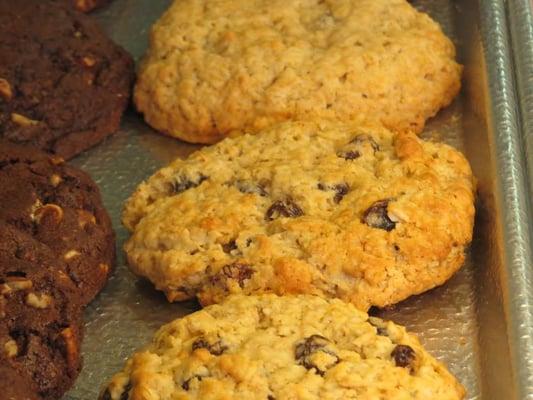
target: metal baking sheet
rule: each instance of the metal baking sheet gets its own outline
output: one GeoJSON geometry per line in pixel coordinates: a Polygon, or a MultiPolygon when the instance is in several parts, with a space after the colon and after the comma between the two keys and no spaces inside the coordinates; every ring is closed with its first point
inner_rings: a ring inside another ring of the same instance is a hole
{"type": "MultiPolygon", "coordinates": [[[[458,47],[459,59],[465,66],[463,89],[458,99],[429,123],[423,135],[430,140],[442,140],[464,151],[471,163],[479,182],[475,236],[464,267],[444,286],[411,298],[387,310],[377,310],[375,314],[404,325],[417,334],[430,352],[445,363],[466,388],[468,399],[533,399],[530,369],[532,357],[525,363],[520,354],[530,354],[532,308],[531,295],[527,290],[531,263],[525,172],[514,87],[504,0],[416,0],[410,2],[439,21],[458,47]]],[[[99,185],[117,233],[118,259],[114,276],[104,290],[85,312],[86,329],[83,347],[84,367],[74,387],[64,398],[69,400],[96,399],[100,388],[122,365],[132,352],[145,344],[160,325],[198,309],[196,302],[170,304],[149,283],[139,280],[128,271],[121,248],[128,235],[120,220],[123,203],[141,181],[176,157],[184,157],[199,147],[158,135],[131,109],[125,116],[120,131],[100,145],[75,159],[73,163],[89,172],[99,185]]],[[[150,26],[169,5],[170,0],[115,0],[109,7],[94,14],[113,39],[129,50],[138,61],[147,47],[150,26]]]]}

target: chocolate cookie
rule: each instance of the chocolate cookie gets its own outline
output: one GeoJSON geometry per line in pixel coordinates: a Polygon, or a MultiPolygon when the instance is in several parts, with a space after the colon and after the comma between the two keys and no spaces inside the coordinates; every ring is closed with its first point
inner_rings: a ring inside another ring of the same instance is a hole
{"type": "Polygon", "coordinates": [[[0,221],[0,234],[2,238],[0,250],[0,362],[3,367],[0,371],[0,383],[12,381],[18,376],[17,380],[27,381],[29,385],[16,389],[13,399],[57,399],[71,386],[78,374],[81,366],[80,348],[81,332],[81,308],[77,289],[70,277],[59,269],[54,268],[55,260],[46,256],[46,252],[38,248],[36,253],[26,252],[25,247],[32,240],[26,234],[0,221]],[[19,246],[19,251],[13,251],[14,246],[19,246]]]}
{"type": "Polygon", "coordinates": [[[71,8],[56,2],[45,2],[34,0],[23,0],[15,2],[8,0],[0,0],[0,136],[15,142],[28,143],[65,158],[69,158],[94,145],[118,129],[121,116],[128,103],[133,75],[133,63],[131,57],[121,48],[107,38],[96,22],[71,8]]]}
{"type": "Polygon", "coordinates": [[[6,235],[1,235],[2,246],[7,247],[11,254],[21,254],[28,258],[34,258],[37,264],[43,255],[55,260],[53,267],[62,271],[69,276],[76,285],[81,304],[87,304],[101,289],[107,280],[115,256],[114,235],[110,220],[101,202],[99,190],[88,175],[79,170],[64,164],[60,158],[50,156],[32,148],[11,143],[5,140],[0,141],[0,220],[16,232],[16,238],[9,243],[6,235]]]}
{"type": "Polygon", "coordinates": [[[23,146],[0,138],[0,254],[0,357],[5,370],[0,370],[0,382],[11,382],[16,375],[32,384],[26,388],[32,396],[17,391],[11,396],[15,399],[57,399],[72,385],[80,370],[81,313],[84,306],[94,297],[107,281],[114,258],[114,236],[110,220],[103,207],[98,189],[88,175],[63,163],[62,158],[48,155],[30,146],[23,146]]]}

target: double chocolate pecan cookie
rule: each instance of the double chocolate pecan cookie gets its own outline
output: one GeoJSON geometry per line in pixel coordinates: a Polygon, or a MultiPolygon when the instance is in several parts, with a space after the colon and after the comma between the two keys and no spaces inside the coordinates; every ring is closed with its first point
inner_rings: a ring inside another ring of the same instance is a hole
{"type": "Polygon", "coordinates": [[[55,267],[56,260],[45,256],[46,252],[15,252],[12,246],[21,243],[21,250],[29,238],[0,221],[0,233],[2,240],[0,247],[0,353],[0,361],[4,364],[4,372],[0,371],[0,381],[7,379],[13,372],[32,383],[33,394],[36,398],[51,399],[59,398],[70,387],[77,376],[81,367],[80,347],[81,335],[81,305],[76,286],[69,276],[55,267]],[[5,240],[11,242],[6,247],[5,240]]]}
{"type": "Polygon", "coordinates": [[[197,296],[203,304],[218,302],[231,293],[305,293],[338,298],[351,302],[364,310],[373,305],[383,307],[444,283],[463,264],[465,247],[471,242],[474,212],[474,185],[470,166],[462,154],[450,146],[421,140],[413,133],[394,134],[384,128],[311,121],[284,123],[263,131],[258,135],[247,135],[224,141],[195,153],[185,160],[179,159],[161,170],[140,186],[126,204],[123,221],[133,234],[124,247],[133,272],[149,279],[173,301],[197,296]]]}
{"type": "Polygon", "coordinates": [[[19,145],[0,138],[0,254],[0,360],[4,366],[0,373],[0,382],[12,381],[14,375],[20,375],[20,379],[32,382],[26,389],[39,399],[57,399],[71,386],[81,367],[80,346],[82,326],[81,315],[83,308],[102,288],[109,276],[115,255],[114,235],[109,217],[103,207],[98,189],[88,175],[63,163],[60,158],[50,156],[32,147],[19,145]]]}
{"type": "Polygon", "coordinates": [[[282,297],[265,295],[261,296],[233,296],[220,305],[214,305],[163,326],[148,346],[131,357],[122,371],[114,376],[101,393],[100,400],[212,399],[259,400],[306,399],[346,399],[369,400],[383,399],[442,400],[458,400],[464,398],[464,389],[443,365],[426,352],[417,339],[402,327],[376,318],[371,318],[351,305],[338,300],[327,300],[312,296],[282,297]]]}
{"type": "Polygon", "coordinates": [[[101,201],[99,189],[87,174],[66,164],[58,157],[52,157],[32,148],[0,140],[0,185],[3,189],[0,193],[0,220],[25,235],[25,241],[20,240],[12,250],[19,253],[34,252],[36,247],[40,247],[56,259],[55,267],[63,270],[75,283],[82,303],[87,304],[102,288],[110,274],[115,254],[114,235],[109,217],[101,201]]]}
{"type": "Polygon", "coordinates": [[[95,21],[69,7],[54,1],[26,0],[15,1],[0,0],[0,136],[15,142],[30,144],[65,158],[69,158],[94,145],[110,134],[117,130],[123,112],[128,103],[133,75],[133,63],[131,57],[121,48],[108,39],[95,21]]]}

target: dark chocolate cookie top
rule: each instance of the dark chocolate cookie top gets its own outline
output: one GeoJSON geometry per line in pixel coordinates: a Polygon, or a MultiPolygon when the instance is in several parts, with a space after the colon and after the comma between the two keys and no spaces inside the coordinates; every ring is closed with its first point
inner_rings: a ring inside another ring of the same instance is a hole
{"type": "Polygon", "coordinates": [[[7,243],[8,237],[0,235],[1,246],[10,246],[11,254],[17,254],[38,263],[40,258],[45,255],[55,260],[53,268],[63,271],[75,284],[81,304],[86,305],[101,290],[108,278],[115,256],[114,235],[109,217],[103,206],[98,188],[88,175],[81,171],[65,164],[57,157],[52,157],[32,148],[15,144],[0,138],[0,222],[4,223],[18,235],[15,244],[7,243]]]}
{"type": "Polygon", "coordinates": [[[67,159],[94,145],[118,129],[121,116],[129,101],[133,76],[133,62],[129,55],[106,36],[95,21],[60,2],[31,0],[12,1],[0,0],[0,136],[19,143],[28,143],[67,159]]]}
{"type": "Polygon", "coordinates": [[[16,144],[0,138],[0,238],[0,362],[5,367],[0,372],[0,385],[27,379],[31,383],[23,393],[17,388],[10,396],[16,399],[39,399],[50,400],[59,398],[71,387],[81,368],[80,344],[82,333],[82,309],[102,289],[108,278],[115,257],[114,236],[110,220],[103,206],[98,188],[87,174],[65,164],[60,157],[49,155],[33,147],[16,144]]]}
{"type": "Polygon", "coordinates": [[[33,393],[33,397],[14,397],[14,399],[36,398],[51,399],[59,398],[72,384],[77,376],[81,367],[80,347],[81,333],[81,308],[77,289],[70,277],[62,271],[54,266],[55,260],[47,256],[43,249],[36,249],[35,253],[27,252],[31,237],[0,221],[0,234],[2,238],[0,249],[0,361],[4,366],[4,370],[0,370],[0,383],[10,379],[15,374],[32,383],[27,391],[33,393]]]}
{"type": "Polygon", "coordinates": [[[3,398],[7,400],[43,400],[37,393],[33,383],[26,374],[22,375],[8,365],[8,363],[4,357],[0,356],[0,386],[2,389],[3,398]]]}

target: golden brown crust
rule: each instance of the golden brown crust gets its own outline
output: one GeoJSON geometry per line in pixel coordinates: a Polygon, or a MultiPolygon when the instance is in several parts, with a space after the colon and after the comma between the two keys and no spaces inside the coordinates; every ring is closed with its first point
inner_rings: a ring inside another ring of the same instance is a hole
{"type": "Polygon", "coordinates": [[[253,132],[285,120],[305,120],[318,117],[338,120],[371,119],[397,131],[421,131],[426,120],[452,101],[460,87],[461,66],[456,63],[454,46],[437,24],[425,14],[418,12],[405,0],[325,0],[300,0],[288,2],[283,0],[233,0],[199,1],[176,1],[153,27],[149,49],[140,67],[135,93],[135,103],[149,124],[163,133],[191,142],[213,143],[237,131],[253,132]]]}
{"type": "Polygon", "coordinates": [[[247,400],[298,399],[417,400],[458,400],[464,398],[464,389],[446,369],[425,351],[417,339],[402,327],[376,318],[371,318],[351,305],[335,300],[325,300],[312,296],[284,297],[268,296],[231,297],[224,304],[212,306],[162,327],[148,346],[131,357],[122,371],[114,376],[102,393],[100,400],[117,400],[126,398],[138,400],[173,399],[224,399],[247,400]]]}
{"type": "Polygon", "coordinates": [[[218,302],[231,293],[251,293],[273,292],[279,294],[307,293],[344,299],[365,310],[372,305],[385,306],[444,283],[463,264],[465,248],[471,240],[474,211],[473,177],[467,161],[459,152],[446,145],[423,141],[411,133],[393,134],[384,128],[334,124],[325,122],[289,122],[267,129],[259,135],[227,139],[162,169],[140,186],[126,204],[122,220],[133,233],[125,246],[130,266],[134,272],[149,279],[173,301],[197,296],[203,304],[218,302]]]}

